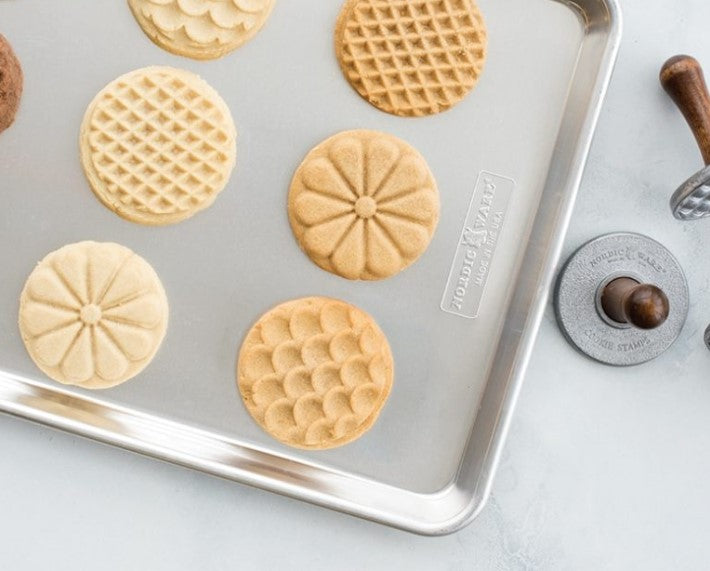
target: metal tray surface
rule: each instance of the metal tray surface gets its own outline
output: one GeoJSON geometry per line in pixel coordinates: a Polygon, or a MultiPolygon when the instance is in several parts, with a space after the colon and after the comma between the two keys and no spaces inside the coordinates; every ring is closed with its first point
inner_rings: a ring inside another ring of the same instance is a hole
{"type": "Polygon", "coordinates": [[[620,40],[620,12],[615,0],[479,0],[489,29],[490,53],[483,79],[472,95],[446,114],[414,120],[386,115],[363,101],[346,83],[334,58],[332,34],[341,2],[316,0],[279,1],[265,29],[242,49],[216,62],[197,62],[168,54],[152,44],[135,23],[125,2],[23,0],[0,3],[0,31],[12,41],[26,73],[25,94],[16,124],[0,136],[0,258],[3,269],[0,290],[0,411],[15,415],[172,462],[422,534],[452,533],[473,519],[485,503],[548,294],[589,147],[620,40]],[[86,106],[104,85],[124,72],[148,65],[171,65],[197,72],[219,91],[232,110],[239,134],[237,167],[228,186],[212,207],[188,221],[165,228],[142,227],[120,219],[95,200],[81,170],[78,153],[79,126],[86,106]],[[388,336],[396,361],[394,390],[376,426],[357,442],[329,452],[301,452],[280,445],[259,429],[241,404],[234,375],[237,350],[248,329],[263,312],[282,301],[305,295],[333,296],[356,304],[374,316],[388,336]],[[320,270],[300,252],[287,221],[286,200],[290,178],[307,151],[331,134],[350,128],[375,128],[403,137],[423,153],[438,181],[442,200],[441,221],[429,250],[415,265],[394,278],[376,283],[353,283],[320,270]],[[38,260],[63,244],[88,239],[121,242],[147,259],[162,278],[171,306],[169,331],[157,357],[141,376],[115,389],[94,393],[60,386],[43,377],[25,352],[17,327],[18,298],[25,280],[38,260]],[[478,177],[484,170],[515,181],[475,320],[442,311],[442,299],[478,177]]]}

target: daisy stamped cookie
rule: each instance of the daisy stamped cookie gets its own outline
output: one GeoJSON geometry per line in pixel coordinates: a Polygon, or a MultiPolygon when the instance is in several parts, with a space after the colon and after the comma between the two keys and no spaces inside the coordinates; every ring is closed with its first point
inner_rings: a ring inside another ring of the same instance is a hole
{"type": "Polygon", "coordinates": [[[424,158],[409,144],[389,134],[366,130],[356,130],[337,134],[316,147],[309,153],[293,177],[289,193],[288,208],[291,227],[302,249],[321,268],[351,280],[378,280],[395,275],[416,261],[426,250],[432,238],[439,219],[439,197],[436,182],[424,158]]]}

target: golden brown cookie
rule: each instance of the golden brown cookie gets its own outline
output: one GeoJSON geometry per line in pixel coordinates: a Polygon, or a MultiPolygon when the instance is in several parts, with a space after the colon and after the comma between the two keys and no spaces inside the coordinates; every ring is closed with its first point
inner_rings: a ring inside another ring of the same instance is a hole
{"type": "Polygon", "coordinates": [[[18,110],[23,89],[23,73],[20,63],[7,39],[0,34],[0,133],[7,129],[14,121],[16,114],[18,110]]]}
{"type": "Polygon", "coordinates": [[[373,426],[390,393],[393,380],[393,360],[387,339],[372,318],[360,309],[341,301],[319,297],[310,297],[284,303],[264,314],[248,334],[240,350],[237,369],[238,386],[248,411],[261,427],[277,440],[294,447],[306,449],[327,449],[343,445],[360,437],[373,426]]]}
{"type": "Polygon", "coordinates": [[[104,389],[120,384],[135,376],[147,366],[158,350],[166,331],[168,319],[168,305],[166,295],[158,276],[147,262],[127,248],[113,243],[99,243],[86,241],[69,245],[51,253],[42,260],[29,277],[21,295],[19,317],[21,336],[32,359],[43,372],[58,382],[90,389],[104,389]]]}
{"type": "Polygon", "coordinates": [[[172,53],[200,60],[219,58],[239,47],[252,38],[264,25],[274,5],[274,0],[127,0],[135,17],[143,30],[154,43],[172,53]]]}
{"type": "Polygon", "coordinates": [[[347,0],[339,17],[335,34],[336,54],[344,75],[357,92],[373,105],[386,112],[402,116],[425,116],[445,111],[461,101],[475,86],[482,72],[486,58],[487,36],[485,24],[474,0],[347,0]]]}
{"type": "Polygon", "coordinates": [[[424,158],[407,143],[391,135],[375,131],[357,130],[343,132],[326,140],[309,153],[294,175],[290,188],[288,208],[291,227],[301,247],[313,261],[323,269],[349,279],[376,280],[395,275],[418,259],[428,247],[437,225],[439,216],[439,197],[436,183],[424,158]]]}
{"type": "Polygon", "coordinates": [[[113,81],[98,94],[87,109],[81,128],[80,141],[82,165],[93,191],[103,204],[127,220],[149,225],[163,225],[179,222],[210,206],[228,182],[236,160],[236,131],[229,109],[218,93],[199,77],[191,72],[167,67],[148,67],[131,72],[113,81]]]}

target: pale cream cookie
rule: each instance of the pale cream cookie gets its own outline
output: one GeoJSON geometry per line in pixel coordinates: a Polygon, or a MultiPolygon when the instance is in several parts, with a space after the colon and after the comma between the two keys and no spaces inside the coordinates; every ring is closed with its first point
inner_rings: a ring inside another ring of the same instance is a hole
{"type": "Polygon", "coordinates": [[[163,225],[179,222],[210,206],[227,184],[236,160],[236,129],[229,109],[217,92],[198,76],[190,72],[168,67],[147,67],[125,74],[109,84],[96,96],[86,111],[80,133],[81,162],[92,189],[104,205],[126,219],[146,225],[163,225]]]}
{"type": "Polygon", "coordinates": [[[164,49],[175,54],[201,60],[219,58],[241,46],[257,34],[267,20],[274,5],[274,0],[128,0],[129,6],[142,29],[153,42],[164,49]]]}
{"type": "Polygon", "coordinates": [[[300,246],[317,265],[326,270],[352,280],[378,280],[397,274],[421,256],[431,241],[439,219],[439,197],[436,183],[424,158],[409,144],[391,135],[375,131],[358,130],[339,133],[316,147],[309,153],[294,175],[289,192],[288,209],[291,226],[300,246]]]}
{"type": "Polygon", "coordinates": [[[335,35],[336,55],[346,79],[362,97],[383,111],[400,116],[426,116],[445,111],[460,102],[476,85],[483,70],[487,52],[487,30],[475,0],[346,0],[337,23],[335,35]]]}
{"type": "Polygon", "coordinates": [[[113,243],[99,243],[87,241],[69,245],[47,255],[30,275],[21,294],[19,316],[19,325],[21,336],[32,359],[43,372],[60,383],[91,389],[109,388],[124,382],[141,372],[151,361],[161,345],[168,324],[168,303],[164,289],[156,273],[146,261],[127,248],[113,243]]]}
{"type": "Polygon", "coordinates": [[[393,359],[386,337],[372,318],[360,309],[341,301],[319,297],[309,297],[281,304],[261,317],[248,334],[240,350],[237,368],[238,386],[247,409],[257,423],[268,433],[281,442],[298,448],[319,450],[337,447],[357,439],[373,426],[389,395],[393,380],[393,359]]]}

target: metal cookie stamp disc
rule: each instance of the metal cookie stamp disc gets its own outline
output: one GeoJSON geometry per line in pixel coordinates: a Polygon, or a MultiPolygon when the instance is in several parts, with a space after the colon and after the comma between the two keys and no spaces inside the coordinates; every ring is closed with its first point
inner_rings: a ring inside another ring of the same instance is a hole
{"type": "Polygon", "coordinates": [[[696,220],[710,216],[710,167],[707,167],[694,175],[679,187],[673,195],[671,199],[671,207],[674,217],[681,220],[696,220]]]}
{"type": "Polygon", "coordinates": [[[583,353],[602,363],[619,366],[636,365],[653,359],[666,350],[677,338],[686,320],[688,309],[688,288],[684,274],[676,259],[664,246],[645,236],[632,233],[614,233],[597,238],[584,245],[568,260],[559,277],[555,294],[555,307],[560,328],[571,343],[583,353]],[[670,303],[670,313],[665,323],[653,330],[643,330],[616,323],[605,316],[599,303],[601,292],[613,280],[620,277],[630,277],[640,282],[656,285],[666,293],[670,303]]]}

